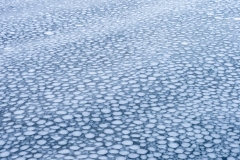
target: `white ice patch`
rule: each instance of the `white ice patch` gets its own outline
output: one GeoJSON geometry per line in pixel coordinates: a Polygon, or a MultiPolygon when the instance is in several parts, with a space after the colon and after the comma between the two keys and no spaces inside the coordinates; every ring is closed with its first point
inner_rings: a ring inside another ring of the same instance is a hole
{"type": "Polygon", "coordinates": [[[8,157],[10,154],[11,153],[7,151],[3,151],[5,152],[0,153],[0,157],[8,157]]]}
{"type": "Polygon", "coordinates": [[[43,33],[46,35],[53,35],[54,33],[55,32],[47,31],[43,33]]]}
{"type": "Polygon", "coordinates": [[[232,19],[235,19],[233,20],[240,21],[240,17],[236,17],[232,19]]]}

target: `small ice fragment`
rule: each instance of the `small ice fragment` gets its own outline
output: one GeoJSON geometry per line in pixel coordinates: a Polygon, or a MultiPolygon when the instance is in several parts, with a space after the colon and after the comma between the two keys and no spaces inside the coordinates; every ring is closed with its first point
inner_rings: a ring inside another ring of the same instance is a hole
{"type": "Polygon", "coordinates": [[[95,136],[95,134],[91,133],[88,133],[84,136],[89,139],[96,137],[95,136]]]}
{"type": "Polygon", "coordinates": [[[185,42],[180,43],[183,45],[188,45],[188,43],[184,41],[185,42]]]}
{"type": "Polygon", "coordinates": [[[208,153],[208,156],[211,158],[215,159],[217,157],[215,153],[208,153]]]}
{"type": "Polygon", "coordinates": [[[133,143],[133,142],[129,140],[126,140],[121,143],[124,145],[132,145],[133,143]]]}
{"type": "Polygon", "coordinates": [[[137,152],[139,154],[146,154],[148,151],[144,149],[138,149],[137,152]]]}
{"type": "Polygon", "coordinates": [[[108,152],[108,150],[102,149],[103,150],[99,150],[97,153],[97,154],[102,155],[109,153],[108,152]]]}
{"type": "Polygon", "coordinates": [[[43,145],[47,143],[47,141],[45,140],[40,140],[36,142],[38,143],[36,144],[43,145]]]}
{"type": "Polygon", "coordinates": [[[75,131],[71,133],[73,134],[71,135],[76,136],[81,136],[82,132],[78,131],[75,131]]]}
{"type": "Polygon", "coordinates": [[[5,152],[0,153],[0,157],[8,157],[10,154],[11,153],[7,151],[3,151],[5,152]]]}
{"type": "Polygon", "coordinates": [[[54,33],[55,32],[47,31],[43,34],[48,35],[53,35],[54,33]]]}
{"type": "Polygon", "coordinates": [[[4,145],[6,142],[4,140],[0,140],[0,146],[4,145]]]}
{"type": "Polygon", "coordinates": [[[24,135],[28,135],[29,136],[35,134],[35,132],[33,131],[26,131],[24,134],[24,135]]]}
{"type": "Polygon", "coordinates": [[[63,119],[68,120],[72,119],[74,117],[71,115],[66,115],[62,117],[63,119]]]}
{"type": "Polygon", "coordinates": [[[105,129],[104,132],[106,134],[113,134],[114,132],[114,130],[110,129],[105,129]]]}
{"type": "Polygon", "coordinates": [[[66,149],[64,149],[57,152],[61,154],[66,154],[70,153],[70,150],[66,149]]]}
{"type": "Polygon", "coordinates": [[[177,148],[179,146],[178,143],[169,143],[169,147],[173,148],[177,148]]]}
{"type": "Polygon", "coordinates": [[[52,139],[56,140],[60,140],[62,138],[60,136],[56,135],[55,136],[51,136],[52,139]]]}
{"type": "Polygon", "coordinates": [[[180,159],[186,159],[187,157],[187,155],[183,154],[179,154],[178,157],[180,159]]]}
{"type": "Polygon", "coordinates": [[[235,17],[234,20],[239,21],[240,21],[240,17],[235,17]]]}
{"type": "Polygon", "coordinates": [[[17,115],[19,114],[23,114],[24,112],[24,110],[18,110],[13,113],[17,115]]]}
{"type": "Polygon", "coordinates": [[[166,139],[168,139],[168,140],[173,142],[174,141],[176,140],[172,137],[170,137],[166,139]]]}

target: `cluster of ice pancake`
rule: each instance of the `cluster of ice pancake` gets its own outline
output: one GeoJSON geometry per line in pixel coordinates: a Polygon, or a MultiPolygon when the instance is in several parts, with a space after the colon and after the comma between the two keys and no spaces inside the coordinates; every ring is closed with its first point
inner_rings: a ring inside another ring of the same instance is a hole
{"type": "Polygon", "coordinates": [[[14,6],[8,2],[4,5],[0,3],[1,8],[0,33],[0,160],[7,160],[104,160],[126,160],[130,159],[141,160],[176,160],[181,159],[198,160],[235,160],[240,159],[240,22],[240,4],[233,0],[221,0],[217,2],[209,0],[167,1],[148,0],[136,1],[75,1],[71,0],[68,4],[62,4],[55,1],[42,1],[40,9],[35,14],[31,14],[41,1],[20,1],[14,6]],[[31,6],[31,12],[26,10],[26,6],[31,6]]]}

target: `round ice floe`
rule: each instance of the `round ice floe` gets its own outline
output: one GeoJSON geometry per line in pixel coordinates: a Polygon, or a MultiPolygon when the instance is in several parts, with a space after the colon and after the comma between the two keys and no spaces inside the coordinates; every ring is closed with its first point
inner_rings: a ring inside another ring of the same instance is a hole
{"type": "Polygon", "coordinates": [[[77,146],[70,146],[70,149],[73,150],[78,150],[80,148],[77,146]]]}
{"type": "Polygon", "coordinates": [[[185,41],[181,42],[182,45],[187,45],[189,44],[185,41]]]}
{"type": "Polygon", "coordinates": [[[2,117],[9,117],[13,114],[11,113],[6,113],[2,115],[4,116],[2,117]]]}
{"type": "Polygon", "coordinates": [[[70,150],[67,149],[63,149],[57,152],[60,154],[66,154],[70,153],[70,150]]]}
{"type": "Polygon", "coordinates": [[[201,134],[195,134],[195,137],[198,138],[202,138],[204,136],[201,134]]]}
{"type": "Polygon", "coordinates": [[[71,135],[76,136],[81,136],[82,132],[80,131],[75,131],[71,133],[73,134],[71,135]]]}
{"type": "Polygon", "coordinates": [[[175,89],[178,88],[174,85],[168,85],[168,88],[173,89],[175,89]]]}
{"type": "Polygon", "coordinates": [[[218,144],[222,142],[222,140],[220,139],[215,139],[212,141],[216,144],[218,144]]]}
{"type": "Polygon", "coordinates": [[[122,130],[122,133],[125,134],[129,134],[131,132],[128,130],[122,130]]]}
{"type": "Polygon", "coordinates": [[[33,135],[37,132],[33,131],[28,131],[24,132],[24,135],[31,136],[29,135],[33,135]]]}
{"type": "Polygon", "coordinates": [[[12,51],[14,49],[10,47],[5,47],[4,50],[8,51],[12,51]]]}
{"type": "Polygon", "coordinates": [[[239,144],[233,143],[231,143],[230,146],[234,148],[239,148],[239,144]]]}
{"type": "Polygon", "coordinates": [[[211,140],[214,139],[210,136],[204,136],[204,139],[209,140],[211,140]]]}
{"type": "Polygon", "coordinates": [[[170,138],[167,138],[167,140],[174,142],[175,140],[176,139],[172,137],[168,137],[170,138]]]}
{"type": "Polygon", "coordinates": [[[37,121],[37,124],[42,125],[40,124],[45,124],[46,122],[46,120],[41,120],[37,121]]]}
{"type": "Polygon", "coordinates": [[[103,103],[107,100],[101,99],[97,99],[96,102],[99,103],[103,103]]]}
{"type": "Polygon", "coordinates": [[[132,145],[134,143],[130,140],[126,140],[121,142],[123,143],[121,144],[126,145],[132,145]]]}
{"type": "Polygon", "coordinates": [[[100,122],[101,120],[101,118],[95,117],[97,118],[92,118],[91,120],[96,122],[100,122]]]}
{"type": "Polygon", "coordinates": [[[187,122],[183,123],[182,122],[182,126],[186,128],[191,127],[192,124],[187,122]]]}
{"type": "Polygon", "coordinates": [[[19,114],[23,114],[24,112],[24,110],[18,110],[14,112],[14,114],[19,115],[19,114]]]}
{"type": "Polygon", "coordinates": [[[149,107],[149,105],[147,104],[140,104],[140,107],[145,108],[149,107]]]}
{"type": "Polygon", "coordinates": [[[54,33],[55,32],[47,31],[43,33],[46,35],[53,35],[54,33]]]}
{"type": "Polygon", "coordinates": [[[64,115],[62,118],[66,120],[74,119],[73,118],[73,116],[71,115],[64,115]]]}
{"type": "Polygon", "coordinates": [[[84,136],[89,139],[96,137],[95,136],[95,134],[91,133],[88,133],[84,136]]]}
{"type": "Polygon", "coordinates": [[[212,147],[214,145],[211,143],[205,143],[204,146],[208,148],[208,147],[212,147]]]}
{"type": "Polygon", "coordinates": [[[18,158],[14,159],[16,160],[26,160],[26,158],[24,157],[20,157],[18,158]]]}
{"type": "Polygon", "coordinates": [[[65,135],[68,134],[68,131],[66,130],[61,130],[60,129],[59,134],[65,135]]]}
{"type": "Polygon", "coordinates": [[[121,116],[122,114],[122,112],[113,112],[113,115],[116,116],[121,116]]]}
{"type": "Polygon", "coordinates": [[[210,135],[214,138],[219,138],[222,137],[218,134],[212,134],[210,135]]]}
{"type": "Polygon", "coordinates": [[[0,146],[3,146],[6,142],[7,141],[1,140],[0,141],[0,146]]]}
{"type": "Polygon", "coordinates": [[[0,153],[0,157],[7,157],[11,154],[9,153],[11,152],[5,151],[0,153]]]}
{"type": "Polygon", "coordinates": [[[60,140],[62,138],[60,137],[61,136],[55,135],[50,137],[55,140],[60,140]]]}
{"type": "Polygon", "coordinates": [[[117,149],[121,149],[122,147],[122,145],[120,144],[115,144],[117,145],[113,145],[112,148],[117,149]]]}
{"type": "Polygon", "coordinates": [[[52,101],[58,103],[63,101],[63,99],[59,98],[55,99],[52,101]]]}
{"type": "Polygon", "coordinates": [[[214,152],[214,149],[212,148],[207,148],[206,151],[210,153],[214,152]]]}
{"type": "Polygon", "coordinates": [[[26,136],[20,136],[16,139],[18,140],[22,140],[21,141],[26,139],[26,136]]]}
{"type": "Polygon", "coordinates": [[[121,156],[117,157],[116,156],[116,160],[126,160],[126,158],[121,156]]]}
{"type": "Polygon", "coordinates": [[[112,124],[117,125],[119,125],[123,123],[121,120],[114,120],[116,121],[112,121],[112,124]]]}
{"type": "Polygon", "coordinates": [[[138,93],[137,95],[142,97],[143,96],[146,94],[142,92],[138,93]]]}
{"type": "Polygon", "coordinates": [[[107,108],[103,108],[102,110],[101,108],[101,112],[107,114],[111,112],[111,110],[107,108]]]}
{"type": "Polygon", "coordinates": [[[240,21],[240,17],[235,17],[234,20],[239,21],[240,21]]]}
{"type": "Polygon", "coordinates": [[[87,147],[84,147],[84,150],[87,151],[91,151],[97,149],[94,147],[89,147],[91,146],[87,147]]]}
{"type": "Polygon", "coordinates": [[[121,100],[120,99],[119,104],[124,105],[122,104],[127,104],[129,102],[125,100],[121,100]]]}
{"type": "Polygon", "coordinates": [[[141,149],[140,148],[140,146],[138,145],[133,145],[129,146],[130,149],[135,150],[141,149]]]}
{"type": "Polygon", "coordinates": [[[144,149],[138,149],[137,152],[139,154],[146,154],[148,151],[144,149]]]}
{"type": "Polygon", "coordinates": [[[86,117],[90,115],[90,112],[82,112],[82,114],[85,118],[86,117]]]}
{"type": "Polygon", "coordinates": [[[25,150],[29,148],[29,145],[24,145],[20,147],[20,150],[25,150]]]}
{"type": "Polygon", "coordinates": [[[140,156],[138,155],[140,154],[131,153],[128,155],[129,158],[134,159],[140,156]]]}
{"type": "Polygon", "coordinates": [[[43,136],[48,134],[48,131],[42,131],[38,132],[38,134],[43,136]]]}
{"type": "Polygon", "coordinates": [[[158,125],[157,128],[163,130],[167,127],[163,125],[158,125]]]}
{"type": "Polygon", "coordinates": [[[68,113],[65,111],[57,111],[56,114],[59,115],[64,115],[68,113]]]}
{"type": "Polygon", "coordinates": [[[114,130],[112,129],[104,129],[104,133],[107,134],[113,134],[114,132],[114,130]]]}
{"type": "Polygon", "coordinates": [[[179,153],[178,158],[183,159],[187,159],[187,155],[185,154],[180,154],[179,153]]]}
{"type": "Polygon", "coordinates": [[[148,125],[147,123],[145,127],[148,128],[154,128],[155,126],[155,124],[149,123],[148,125]]]}
{"type": "Polygon", "coordinates": [[[34,69],[30,69],[27,71],[31,73],[37,71],[34,69]]]}
{"type": "Polygon", "coordinates": [[[168,135],[171,136],[175,137],[179,135],[177,132],[169,132],[168,135]]]}
{"type": "Polygon", "coordinates": [[[184,152],[185,151],[181,148],[177,148],[175,151],[175,153],[179,153],[180,154],[184,152]]]}
{"type": "Polygon", "coordinates": [[[153,81],[157,80],[156,79],[156,77],[148,77],[148,80],[153,81]]]}
{"type": "Polygon", "coordinates": [[[155,140],[155,138],[151,137],[146,139],[148,140],[146,141],[150,142],[154,142],[155,140]]]}
{"type": "Polygon", "coordinates": [[[161,107],[152,107],[151,109],[154,111],[160,111],[161,109],[161,107]]]}
{"type": "Polygon", "coordinates": [[[36,142],[38,143],[36,144],[43,145],[47,143],[47,141],[45,140],[40,140],[36,142]]]}
{"type": "Polygon", "coordinates": [[[123,150],[122,149],[119,153],[120,155],[124,155],[124,156],[129,154],[129,151],[123,150]]]}
{"type": "Polygon", "coordinates": [[[90,154],[89,157],[95,159],[97,159],[99,155],[97,154],[90,154]]]}
{"type": "Polygon", "coordinates": [[[102,149],[101,151],[100,149],[97,153],[97,154],[102,155],[104,155],[108,153],[108,150],[102,149]]]}
{"type": "Polygon", "coordinates": [[[84,96],[76,96],[75,99],[80,100],[84,99],[84,96]]]}
{"type": "Polygon", "coordinates": [[[171,142],[167,145],[172,148],[176,148],[180,145],[177,143],[171,142]]]}
{"type": "Polygon", "coordinates": [[[217,157],[215,153],[208,153],[207,155],[211,158],[216,158],[217,157]]]}
{"type": "Polygon", "coordinates": [[[40,158],[44,155],[40,153],[36,153],[35,155],[34,153],[34,158],[40,158]]]}

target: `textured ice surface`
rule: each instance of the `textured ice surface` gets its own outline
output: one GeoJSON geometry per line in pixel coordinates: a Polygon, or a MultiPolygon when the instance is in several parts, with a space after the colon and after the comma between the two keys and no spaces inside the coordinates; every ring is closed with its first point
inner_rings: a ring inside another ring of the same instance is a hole
{"type": "Polygon", "coordinates": [[[200,159],[235,160],[240,159],[240,23],[240,3],[236,0],[107,0],[70,0],[66,1],[48,0],[0,0],[0,160],[68,160],[72,159],[83,160],[126,160],[130,159],[143,160],[168,160],[187,159],[196,160],[200,159]]]}

